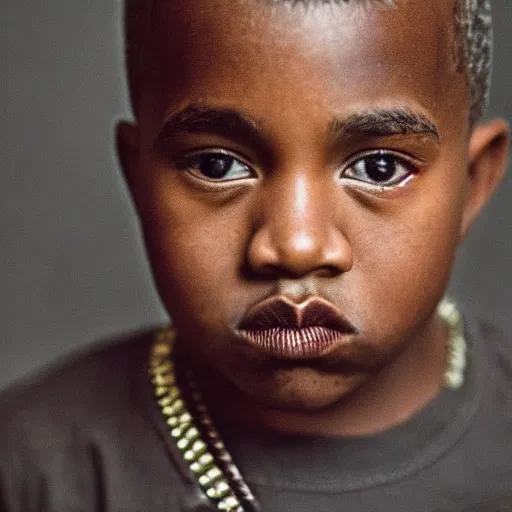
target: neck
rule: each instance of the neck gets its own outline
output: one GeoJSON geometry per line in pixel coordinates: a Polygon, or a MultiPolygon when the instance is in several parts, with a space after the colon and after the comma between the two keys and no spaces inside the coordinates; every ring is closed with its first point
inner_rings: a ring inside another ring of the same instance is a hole
{"type": "Polygon", "coordinates": [[[448,328],[438,316],[434,315],[429,325],[396,359],[376,375],[370,378],[356,390],[336,403],[324,409],[313,411],[288,411],[269,407],[254,402],[225,379],[216,375],[210,374],[205,375],[204,381],[199,383],[212,414],[218,421],[246,428],[268,430],[291,434],[325,436],[366,436],[381,432],[403,422],[422,408],[437,395],[442,386],[446,359],[446,347],[449,336],[448,328]]]}

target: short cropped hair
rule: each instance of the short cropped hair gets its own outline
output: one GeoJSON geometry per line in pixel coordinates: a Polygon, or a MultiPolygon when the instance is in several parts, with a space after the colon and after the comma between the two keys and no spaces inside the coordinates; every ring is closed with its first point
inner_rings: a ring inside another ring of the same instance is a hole
{"type": "MultiPolygon", "coordinates": [[[[469,90],[469,117],[471,126],[484,115],[488,103],[490,86],[493,33],[492,27],[491,0],[454,0],[454,41],[455,61],[459,70],[465,73],[469,90]]],[[[125,14],[124,19],[126,63],[130,99],[134,114],[138,115],[138,104],[144,84],[144,76],[147,71],[146,52],[150,30],[152,9],[155,2],[160,0],[125,0],[125,14]]],[[[338,3],[364,0],[272,0],[276,3],[300,4],[305,5],[325,3],[338,3]]],[[[396,0],[365,0],[371,3],[393,4],[396,0]]]]}

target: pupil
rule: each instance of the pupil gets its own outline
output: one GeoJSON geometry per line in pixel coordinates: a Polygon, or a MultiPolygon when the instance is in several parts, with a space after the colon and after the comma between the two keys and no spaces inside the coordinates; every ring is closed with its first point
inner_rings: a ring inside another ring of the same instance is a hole
{"type": "Polygon", "coordinates": [[[396,171],[394,158],[389,155],[375,155],[368,158],[366,164],[366,172],[369,178],[377,182],[384,182],[389,180],[392,178],[396,171]]]}
{"type": "Polygon", "coordinates": [[[210,178],[223,178],[227,173],[231,167],[233,161],[232,157],[221,155],[205,155],[201,160],[199,168],[202,173],[206,176],[210,178]]]}

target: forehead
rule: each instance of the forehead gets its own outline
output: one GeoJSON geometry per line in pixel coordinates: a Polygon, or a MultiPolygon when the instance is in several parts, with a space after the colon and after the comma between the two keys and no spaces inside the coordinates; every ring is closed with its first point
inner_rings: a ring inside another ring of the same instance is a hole
{"type": "Polygon", "coordinates": [[[274,35],[290,36],[294,33],[302,33],[309,42],[336,38],[343,43],[344,35],[362,29],[358,35],[361,41],[372,36],[372,32],[388,29],[391,21],[395,22],[389,34],[390,38],[414,32],[417,40],[421,41],[422,35],[449,31],[451,40],[454,26],[455,0],[431,0],[427,2],[420,0],[211,0],[202,3],[183,0],[140,0],[145,6],[138,17],[149,40],[154,41],[156,35],[172,32],[180,38],[195,40],[202,36],[205,40],[223,34],[231,34],[232,50],[242,32],[251,37],[257,36],[258,29],[265,28],[264,38],[271,42],[272,35],[269,30],[274,29],[274,35]],[[372,30],[365,34],[370,25],[372,30]]]}
{"type": "Polygon", "coordinates": [[[346,106],[352,108],[366,102],[383,103],[412,99],[424,109],[452,115],[450,107],[460,106],[462,76],[456,72],[453,59],[453,16],[451,1],[397,0],[395,7],[369,1],[333,3],[306,7],[302,5],[277,4],[268,0],[210,0],[206,3],[160,0],[153,7],[149,46],[149,61],[151,68],[149,95],[154,110],[172,109],[174,105],[192,100],[201,101],[235,102],[247,110],[257,111],[270,106],[264,99],[272,96],[274,108],[291,105],[292,95],[302,95],[294,103],[305,101],[340,112],[346,106]]]}

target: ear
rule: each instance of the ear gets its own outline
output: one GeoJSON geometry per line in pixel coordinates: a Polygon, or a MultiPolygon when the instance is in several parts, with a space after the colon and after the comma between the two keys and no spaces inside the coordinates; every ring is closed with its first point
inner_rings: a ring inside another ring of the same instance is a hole
{"type": "Polygon", "coordinates": [[[120,121],[116,127],[116,149],[119,162],[129,189],[134,198],[134,177],[139,164],[139,128],[137,122],[120,121]]]}
{"type": "Polygon", "coordinates": [[[474,127],[470,138],[468,160],[468,187],[464,209],[460,235],[461,241],[467,234],[469,229],[477,215],[493,194],[503,177],[508,162],[509,148],[509,125],[503,120],[497,119],[485,123],[479,124],[474,127]]]}

